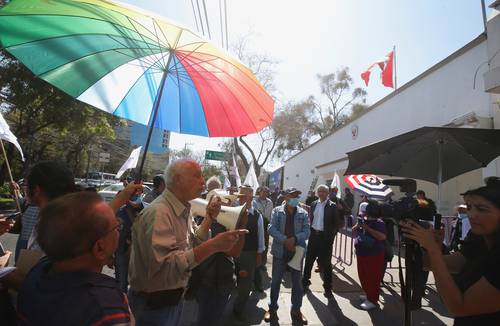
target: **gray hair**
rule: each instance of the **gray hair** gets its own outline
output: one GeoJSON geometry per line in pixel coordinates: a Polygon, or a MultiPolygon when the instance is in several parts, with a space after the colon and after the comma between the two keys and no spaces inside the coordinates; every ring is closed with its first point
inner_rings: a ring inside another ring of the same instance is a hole
{"type": "Polygon", "coordinates": [[[207,190],[217,189],[222,188],[222,184],[218,177],[216,176],[211,176],[206,182],[206,186],[207,190]]]}
{"type": "Polygon", "coordinates": [[[166,187],[170,189],[174,184],[174,177],[182,173],[185,168],[190,165],[194,165],[198,166],[198,163],[196,161],[189,159],[181,159],[174,161],[168,165],[165,169],[164,175],[165,183],[166,187]]]}
{"type": "Polygon", "coordinates": [[[323,189],[327,191],[328,192],[329,192],[329,188],[328,186],[324,184],[321,184],[316,187],[316,192],[317,194],[318,190],[323,189]]]}

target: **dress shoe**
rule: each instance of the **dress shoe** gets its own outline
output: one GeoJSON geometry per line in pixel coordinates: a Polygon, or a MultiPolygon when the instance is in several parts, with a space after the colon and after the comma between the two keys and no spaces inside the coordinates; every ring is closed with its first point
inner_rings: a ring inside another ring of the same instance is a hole
{"type": "Polygon", "coordinates": [[[324,293],[323,293],[325,297],[329,299],[332,298],[333,298],[334,294],[333,296],[333,293],[331,289],[325,289],[324,293]]]}
{"type": "Polygon", "coordinates": [[[307,319],[305,317],[301,312],[300,310],[298,311],[292,311],[291,313],[291,317],[293,322],[300,323],[303,325],[307,325],[308,323],[307,319]]]}
{"type": "Polygon", "coordinates": [[[269,309],[269,310],[266,311],[264,315],[264,321],[266,322],[270,322],[278,319],[277,312],[274,310],[269,309]]]}
{"type": "Polygon", "coordinates": [[[367,296],[364,294],[360,295],[359,294],[359,299],[362,301],[366,301],[367,300],[367,296]]]}
{"type": "Polygon", "coordinates": [[[359,306],[364,310],[371,310],[377,307],[377,305],[367,300],[366,300],[359,306]]]}

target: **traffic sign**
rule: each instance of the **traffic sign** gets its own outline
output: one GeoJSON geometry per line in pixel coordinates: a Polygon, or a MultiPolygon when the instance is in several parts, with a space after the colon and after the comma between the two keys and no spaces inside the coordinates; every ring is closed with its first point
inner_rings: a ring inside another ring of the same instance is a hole
{"type": "Polygon", "coordinates": [[[207,150],[206,152],[205,150],[205,159],[208,160],[222,161],[226,161],[226,152],[212,151],[207,150]]]}

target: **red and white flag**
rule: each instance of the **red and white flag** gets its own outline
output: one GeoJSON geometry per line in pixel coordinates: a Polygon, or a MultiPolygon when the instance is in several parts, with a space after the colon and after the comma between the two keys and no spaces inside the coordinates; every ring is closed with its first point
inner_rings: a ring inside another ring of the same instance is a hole
{"type": "Polygon", "coordinates": [[[371,64],[365,71],[361,73],[361,77],[365,82],[366,86],[368,86],[371,72],[371,69],[376,65],[378,65],[382,71],[381,74],[382,83],[384,86],[394,88],[393,77],[394,51],[391,51],[384,57],[371,64]]]}

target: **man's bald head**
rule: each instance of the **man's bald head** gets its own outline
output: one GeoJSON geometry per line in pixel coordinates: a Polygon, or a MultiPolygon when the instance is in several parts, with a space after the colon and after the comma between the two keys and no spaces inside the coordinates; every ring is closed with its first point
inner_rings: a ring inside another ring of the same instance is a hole
{"type": "Polygon", "coordinates": [[[200,169],[199,165],[196,161],[188,159],[181,159],[171,162],[166,168],[164,173],[166,186],[170,188],[170,187],[174,185],[175,181],[175,177],[181,175],[185,174],[188,170],[195,169],[200,169]]]}
{"type": "Polygon", "coordinates": [[[176,195],[178,199],[186,202],[200,196],[204,186],[204,181],[200,166],[196,161],[187,159],[177,160],[167,166],[164,173],[165,179],[166,187],[176,195]]]}

